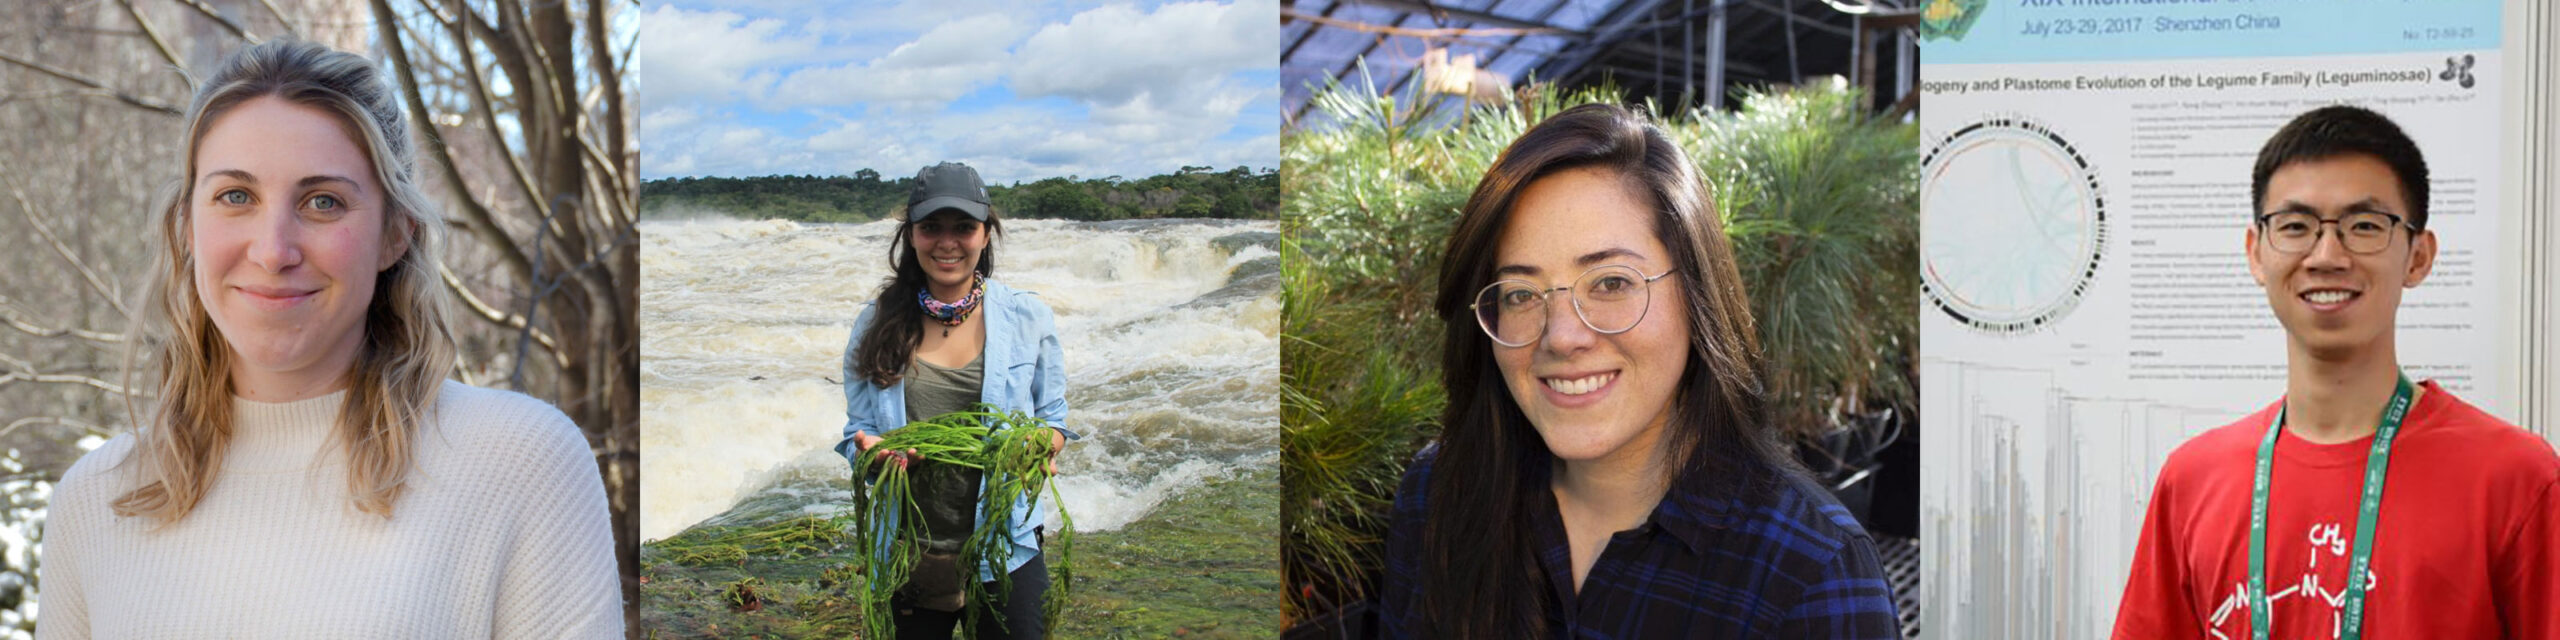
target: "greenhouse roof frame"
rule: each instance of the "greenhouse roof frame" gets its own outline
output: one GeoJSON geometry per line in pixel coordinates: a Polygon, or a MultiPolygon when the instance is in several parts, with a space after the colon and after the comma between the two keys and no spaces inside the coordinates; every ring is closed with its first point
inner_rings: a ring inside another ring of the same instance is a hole
{"type": "Polygon", "coordinates": [[[1853,80],[1884,78],[1874,89],[1884,105],[1905,94],[1917,55],[1908,32],[1918,0],[1282,0],[1281,75],[1284,123],[1293,128],[1310,114],[1312,94],[1329,80],[1355,84],[1365,61],[1373,91],[1390,96],[1408,92],[1434,54],[1471,60],[1504,91],[1534,79],[1570,89],[1611,84],[1633,99],[1668,105],[1723,107],[1723,96],[1736,86],[1798,84],[1820,76],[1839,75],[1853,80]],[[1874,69],[1861,69],[1856,49],[1864,44],[1875,51],[1874,69]]]}

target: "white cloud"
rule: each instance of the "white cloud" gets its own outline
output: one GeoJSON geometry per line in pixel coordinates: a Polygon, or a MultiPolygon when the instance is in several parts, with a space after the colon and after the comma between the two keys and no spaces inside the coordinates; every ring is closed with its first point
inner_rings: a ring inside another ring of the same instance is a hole
{"type": "Polygon", "coordinates": [[[817,38],[796,31],[786,33],[788,23],[777,19],[748,19],[738,14],[723,11],[699,12],[663,5],[640,17],[641,43],[638,59],[641,100],[643,105],[665,105],[689,101],[721,101],[752,99],[765,93],[777,76],[767,68],[808,59],[820,50],[817,38]]]}
{"type": "Polygon", "coordinates": [[[1055,176],[1075,175],[1089,178],[1117,175],[1134,178],[1172,172],[1183,165],[1214,164],[1218,166],[1276,166],[1278,144],[1275,137],[1261,142],[1220,140],[1226,123],[1203,126],[1151,122],[1105,123],[1033,110],[1001,110],[957,118],[945,129],[954,133],[941,146],[948,155],[979,165],[991,180],[1029,180],[1055,176]]]}
{"type": "Polygon", "coordinates": [[[699,168],[692,155],[674,152],[682,145],[675,144],[677,140],[686,137],[700,118],[697,111],[690,107],[676,106],[656,109],[644,112],[640,119],[638,139],[643,150],[641,162],[644,175],[690,175],[699,168]]]}
{"type": "Polygon", "coordinates": [[[1278,95],[1277,87],[1255,87],[1222,78],[1211,85],[1177,97],[1169,97],[1148,92],[1122,104],[1091,107],[1093,121],[1107,125],[1145,125],[1153,128],[1195,131],[1215,136],[1236,120],[1246,107],[1259,101],[1273,99],[1278,95]]]}
{"type": "Polygon", "coordinates": [[[846,174],[865,167],[889,176],[911,175],[915,168],[938,161],[969,162],[994,184],[1064,176],[1135,178],[1170,172],[1183,165],[1276,166],[1278,88],[1267,81],[1277,58],[1276,0],[1173,3],[1147,10],[1123,3],[1085,9],[984,0],[887,0],[868,4],[862,25],[786,9],[784,20],[752,20],[721,13],[658,9],[657,21],[682,24],[687,40],[644,34],[644,59],[668,58],[678,72],[647,68],[649,82],[718,75],[706,85],[645,94],[642,128],[647,176],[697,175],[846,174]],[[956,105],[957,100],[1001,83],[1010,87],[1015,99],[1001,103],[956,105]],[[723,39],[764,39],[767,49],[707,55],[723,39]],[[1238,129],[1253,139],[1231,140],[1238,129]]]}
{"type": "Polygon", "coordinates": [[[1239,0],[1223,5],[1200,1],[1165,4],[1149,14],[1123,3],[1083,11],[1066,22],[1045,26],[1020,47],[1011,81],[1017,94],[1025,96],[1060,95],[1100,107],[1119,106],[1151,96],[1160,104],[1186,104],[1221,87],[1221,78],[1235,71],[1274,68],[1278,57],[1277,0],[1239,0]]]}
{"type": "MultiPolygon", "coordinates": [[[[895,5],[864,18],[866,22],[892,28],[911,30],[924,29],[972,16],[988,14],[1023,15],[1040,3],[1028,3],[1015,0],[899,0],[895,5]]],[[[1012,38],[1004,40],[1003,45],[1010,45],[1021,36],[1017,34],[1012,38]]]]}
{"type": "Polygon", "coordinates": [[[643,137],[661,131],[666,131],[691,125],[700,119],[700,114],[691,107],[676,106],[653,110],[643,114],[640,124],[643,137]]]}
{"type": "Polygon", "coordinates": [[[1013,18],[1002,14],[983,14],[940,24],[873,61],[796,70],[786,77],[767,106],[774,109],[873,101],[911,109],[943,105],[994,83],[1003,76],[1011,56],[1005,49],[1028,29],[1013,18]]]}
{"type": "Polygon", "coordinates": [[[710,175],[745,176],[784,173],[804,173],[815,156],[805,148],[805,141],[741,123],[731,113],[701,112],[689,107],[670,107],[645,112],[641,119],[642,168],[647,176],[710,175]]]}

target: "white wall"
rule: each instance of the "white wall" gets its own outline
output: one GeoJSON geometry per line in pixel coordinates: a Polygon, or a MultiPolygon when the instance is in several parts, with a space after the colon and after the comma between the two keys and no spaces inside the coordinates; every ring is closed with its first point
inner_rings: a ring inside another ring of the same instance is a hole
{"type": "Polygon", "coordinates": [[[2516,346],[2507,362],[2506,389],[2501,390],[2508,406],[2487,408],[2560,443],[2560,7],[2547,0],[2507,0],[2503,58],[2507,60],[2505,117],[2513,134],[2501,150],[2506,167],[2504,200],[2510,204],[2504,227],[2513,230],[2504,240],[2505,272],[2519,275],[2509,279],[2503,307],[2508,315],[2506,343],[2516,346]]]}

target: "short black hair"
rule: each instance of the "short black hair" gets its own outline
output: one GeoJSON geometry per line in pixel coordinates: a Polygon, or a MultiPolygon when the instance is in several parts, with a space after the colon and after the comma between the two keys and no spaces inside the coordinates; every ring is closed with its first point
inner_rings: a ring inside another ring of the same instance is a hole
{"type": "Polygon", "coordinates": [[[2429,173],[2418,146],[2393,121],[2375,111],[2348,105],[2331,105],[2303,113],[2285,125],[2259,150],[2252,176],[2252,210],[2264,207],[2267,187],[2272,174],[2289,163],[2327,159],[2352,154],[2370,155],[2384,163],[2400,182],[2402,195],[2409,208],[2407,224],[2414,230],[2425,231],[2428,213],[2429,173]]]}

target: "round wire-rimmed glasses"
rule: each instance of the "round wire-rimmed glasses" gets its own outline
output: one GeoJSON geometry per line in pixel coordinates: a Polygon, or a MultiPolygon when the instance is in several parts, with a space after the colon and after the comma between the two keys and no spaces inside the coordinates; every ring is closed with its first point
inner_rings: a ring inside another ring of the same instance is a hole
{"type": "Polygon", "coordinates": [[[2342,246],[2352,254],[2375,254],[2387,247],[2395,228],[2408,226],[2400,216],[2384,212],[2364,211],[2350,213],[2335,219],[2326,219],[2305,211],[2285,211],[2259,215],[2258,220],[2262,235],[2270,247],[2280,252],[2291,254],[2307,253],[2315,246],[2327,225],[2336,225],[2342,246]]]}
{"type": "Polygon", "coordinates": [[[1671,270],[1650,277],[1627,265],[1603,265],[1586,271],[1569,287],[1542,288],[1525,280],[1507,279],[1492,283],[1480,290],[1471,306],[1481,329],[1497,344],[1507,347],[1524,347],[1543,337],[1548,321],[1547,303],[1552,294],[1565,291],[1578,317],[1589,329],[1602,334],[1618,334],[1630,330],[1644,319],[1650,305],[1650,284],[1671,274],[1671,270]]]}

